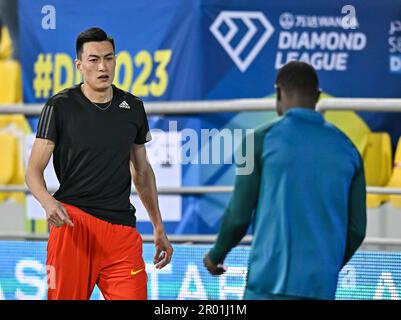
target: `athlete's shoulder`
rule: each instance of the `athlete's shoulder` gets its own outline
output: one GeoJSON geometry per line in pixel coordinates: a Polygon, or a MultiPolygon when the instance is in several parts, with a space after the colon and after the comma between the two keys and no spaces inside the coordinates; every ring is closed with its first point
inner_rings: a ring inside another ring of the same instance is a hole
{"type": "Polygon", "coordinates": [[[333,124],[325,120],[324,122],[324,126],[330,131],[334,134],[340,139],[351,146],[356,149],[355,145],[353,143],[347,135],[337,127],[333,124]]]}
{"type": "Polygon", "coordinates": [[[124,100],[129,104],[138,105],[143,106],[143,102],[140,98],[129,92],[117,87],[113,85],[115,91],[114,91],[117,96],[119,100],[124,100]]]}
{"type": "Polygon", "coordinates": [[[337,139],[343,142],[347,147],[351,149],[354,156],[360,160],[361,156],[357,148],[350,138],[342,131],[334,125],[331,123],[325,120],[324,122],[324,126],[331,131],[339,138],[337,139]]]}
{"type": "Polygon", "coordinates": [[[59,105],[62,103],[71,101],[77,89],[78,84],[60,91],[54,95],[48,100],[47,104],[49,104],[55,106],[59,105]]]}
{"type": "Polygon", "coordinates": [[[274,118],[259,126],[255,129],[255,136],[263,136],[267,134],[271,129],[279,124],[283,119],[283,117],[279,117],[274,118]]]}

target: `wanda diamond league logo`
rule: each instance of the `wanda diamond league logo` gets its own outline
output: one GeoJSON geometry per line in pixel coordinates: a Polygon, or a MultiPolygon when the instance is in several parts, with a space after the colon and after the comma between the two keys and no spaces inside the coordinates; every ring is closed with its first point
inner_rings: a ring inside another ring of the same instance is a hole
{"type": "Polygon", "coordinates": [[[254,60],[274,32],[274,28],[262,12],[252,11],[222,11],[215,20],[210,27],[210,30],[218,41],[222,46],[230,57],[241,71],[245,72],[250,65],[254,60]],[[245,28],[245,34],[243,31],[245,28]]]}

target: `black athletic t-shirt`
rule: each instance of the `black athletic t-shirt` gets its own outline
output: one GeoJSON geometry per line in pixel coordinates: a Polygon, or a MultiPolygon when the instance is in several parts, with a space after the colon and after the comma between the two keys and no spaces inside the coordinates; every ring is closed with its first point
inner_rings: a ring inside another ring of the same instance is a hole
{"type": "Polygon", "coordinates": [[[142,101],[133,95],[113,86],[113,96],[111,104],[94,104],[81,92],[80,84],[64,90],[50,98],[42,111],[38,125],[36,137],[55,141],[55,147],[53,155],[54,170],[61,185],[53,197],[58,200],[78,207],[96,217],[112,223],[130,226],[136,226],[135,209],[129,199],[131,188],[131,177],[129,163],[132,144],[143,144],[151,140],[147,118],[142,101]]]}

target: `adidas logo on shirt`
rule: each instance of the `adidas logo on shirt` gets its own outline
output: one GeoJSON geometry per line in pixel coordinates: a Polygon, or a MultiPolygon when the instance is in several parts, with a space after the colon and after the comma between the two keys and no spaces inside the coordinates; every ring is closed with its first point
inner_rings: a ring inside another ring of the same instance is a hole
{"type": "Polygon", "coordinates": [[[125,100],[119,104],[120,109],[121,108],[130,109],[130,106],[125,100]]]}

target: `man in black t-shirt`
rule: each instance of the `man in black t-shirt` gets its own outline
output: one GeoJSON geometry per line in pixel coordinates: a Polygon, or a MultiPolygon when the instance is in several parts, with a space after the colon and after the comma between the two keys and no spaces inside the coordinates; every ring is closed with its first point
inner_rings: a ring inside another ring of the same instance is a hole
{"type": "Polygon", "coordinates": [[[148,161],[144,144],[151,139],[146,115],[142,101],[133,95],[112,85],[116,63],[114,41],[100,28],[91,28],[78,35],[76,46],[77,54],[76,66],[83,76],[83,83],[64,90],[50,98],[42,111],[26,175],[26,184],[45,210],[50,227],[50,232],[47,249],[48,299],[89,299],[96,283],[106,299],[147,299],[147,276],[142,255],[142,239],[136,229],[135,209],[130,202],[131,178],[153,224],[156,250],[154,260],[155,267],[161,269],[171,261],[173,249],[165,233],[159,208],[154,173],[148,161]],[[60,186],[53,196],[48,193],[43,174],[51,155],[60,186]]]}

